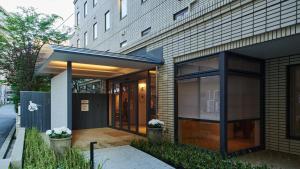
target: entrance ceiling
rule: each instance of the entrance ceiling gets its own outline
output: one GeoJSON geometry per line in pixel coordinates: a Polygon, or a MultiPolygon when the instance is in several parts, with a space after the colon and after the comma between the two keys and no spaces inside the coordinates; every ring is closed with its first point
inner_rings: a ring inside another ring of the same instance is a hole
{"type": "Polygon", "coordinates": [[[153,68],[158,65],[164,64],[163,58],[155,57],[144,56],[138,55],[140,56],[127,55],[115,53],[79,48],[51,45],[45,45],[40,52],[37,61],[35,74],[39,75],[44,74],[48,74],[55,75],[60,73],[66,70],[68,61],[72,62],[72,72],[73,76],[79,77],[92,78],[111,78],[123,75],[153,68]]]}

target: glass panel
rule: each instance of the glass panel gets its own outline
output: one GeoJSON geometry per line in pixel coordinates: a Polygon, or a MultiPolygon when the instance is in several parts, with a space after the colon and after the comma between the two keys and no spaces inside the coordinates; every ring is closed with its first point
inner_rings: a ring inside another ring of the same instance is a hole
{"type": "Polygon", "coordinates": [[[216,56],[212,57],[210,57],[206,59],[202,59],[188,62],[180,64],[177,67],[177,72],[176,76],[180,76],[193,73],[209,71],[216,70],[220,69],[219,68],[219,58],[216,56]]]}
{"type": "Polygon", "coordinates": [[[135,93],[137,92],[136,90],[136,86],[135,88],[136,83],[131,83],[129,84],[130,90],[129,89],[130,95],[129,93],[130,97],[129,95],[130,99],[130,117],[129,115],[130,119],[130,130],[135,132],[136,130],[136,115],[135,110],[136,100],[135,93]]]}
{"type": "Polygon", "coordinates": [[[121,89],[122,95],[121,94],[122,98],[122,103],[121,101],[122,105],[121,112],[122,128],[125,129],[129,129],[129,114],[128,109],[129,111],[128,102],[129,104],[128,99],[128,85],[126,84],[122,84],[122,91],[121,89]]]}
{"type": "Polygon", "coordinates": [[[219,123],[204,122],[200,121],[193,120],[179,119],[178,124],[178,138],[179,143],[184,144],[189,144],[201,147],[201,148],[205,148],[216,151],[220,149],[220,128],[219,123]]]}
{"type": "Polygon", "coordinates": [[[138,83],[138,132],[144,134],[146,134],[146,125],[147,121],[146,110],[146,80],[139,80],[138,83]]]}
{"type": "Polygon", "coordinates": [[[220,97],[219,76],[210,76],[208,77],[204,77],[178,81],[178,116],[184,118],[189,118],[209,120],[220,120],[220,97]]]}
{"type": "Polygon", "coordinates": [[[295,67],[291,67],[290,72],[290,135],[294,137],[299,137],[300,139],[300,66],[293,66],[295,67]]]}
{"type": "Polygon", "coordinates": [[[120,86],[119,84],[115,84],[114,93],[114,101],[115,103],[114,107],[115,105],[114,120],[115,126],[116,128],[120,128],[120,120],[119,101],[120,97],[119,99],[120,86]]]}
{"type": "Polygon", "coordinates": [[[233,75],[229,75],[228,80],[228,119],[229,121],[233,120],[252,119],[260,118],[260,79],[255,77],[246,77],[233,75]]]}
{"type": "Polygon", "coordinates": [[[260,121],[258,120],[244,120],[242,121],[228,123],[227,127],[228,145],[228,151],[229,153],[249,148],[255,147],[260,145],[260,121]]]}
{"type": "Polygon", "coordinates": [[[240,57],[234,57],[232,56],[228,58],[228,67],[229,69],[238,70],[247,71],[251,72],[260,73],[261,71],[261,66],[260,62],[243,58],[242,56],[240,57]],[[245,66],[246,65],[248,66],[245,66]]]}
{"type": "Polygon", "coordinates": [[[156,118],[156,98],[157,100],[156,96],[157,98],[156,93],[156,72],[155,70],[151,70],[150,72],[149,70],[151,81],[150,79],[151,83],[151,101],[150,105],[151,113],[150,117],[151,119],[156,118]]]}

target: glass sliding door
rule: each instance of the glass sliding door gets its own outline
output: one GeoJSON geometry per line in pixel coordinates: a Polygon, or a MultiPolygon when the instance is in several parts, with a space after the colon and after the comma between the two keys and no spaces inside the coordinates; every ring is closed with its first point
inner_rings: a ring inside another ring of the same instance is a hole
{"type": "Polygon", "coordinates": [[[109,104],[108,115],[112,123],[112,127],[137,133],[142,135],[146,135],[147,131],[147,120],[154,118],[156,118],[157,101],[156,90],[156,70],[149,70],[147,71],[139,72],[135,74],[127,75],[119,77],[114,79],[108,80],[108,90],[110,94],[108,96],[109,100],[109,104]]]}
{"type": "Polygon", "coordinates": [[[129,107],[129,111],[130,123],[129,128],[130,126],[130,131],[135,132],[137,131],[137,83],[135,82],[133,82],[129,84],[129,100],[130,98],[129,107]]]}
{"type": "Polygon", "coordinates": [[[129,130],[129,114],[130,116],[129,111],[130,111],[129,108],[129,102],[131,102],[131,100],[129,100],[129,89],[128,84],[121,84],[121,89],[122,87],[121,92],[121,119],[122,129],[129,130]]]}

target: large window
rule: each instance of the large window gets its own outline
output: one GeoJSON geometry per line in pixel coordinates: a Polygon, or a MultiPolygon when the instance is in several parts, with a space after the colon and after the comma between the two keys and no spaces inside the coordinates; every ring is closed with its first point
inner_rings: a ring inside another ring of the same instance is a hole
{"type": "Polygon", "coordinates": [[[87,0],[84,4],[84,17],[86,17],[88,13],[87,4],[87,0]]]}
{"type": "Polygon", "coordinates": [[[96,22],[93,26],[93,38],[94,40],[97,39],[98,35],[98,27],[96,22]]]}
{"type": "Polygon", "coordinates": [[[120,19],[122,19],[127,16],[127,0],[120,0],[120,19]]]}
{"type": "Polygon", "coordinates": [[[177,94],[178,134],[178,142],[184,144],[192,144],[204,148],[215,150],[220,150],[220,79],[218,74],[219,62],[217,57],[214,56],[203,59],[183,63],[177,65],[177,94]]]}
{"type": "Polygon", "coordinates": [[[107,11],[105,14],[105,30],[106,32],[109,28],[110,30],[110,11],[107,11]]]}
{"type": "MultiPolygon", "coordinates": [[[[261,118],[261,114],[263,98],[262,91],[262,61],[257,59],[251,58],[230,53],[220,53],[222,54],[192,60],[176,64],[175,74],[176,84],[176,104],[177,125],[176,132],[178,142],[184,144],[190,144],[198,146],[202,148],[221,151],[224,155],[250,149],[256,148],[261,146],[262,138],[262,132],[263,124],[261,118]]],[[[294,76],[300,77],[300,65],[299,68],[299,74],[294,76]]],[[[299,85],[300,90],[300,78],[298,78],[299,85]]],[[[295,116],[290,118],[294,120],[295,116]]]]}
{"type": "Polygon", "coordinates": [[[289,123],[288,129],[289,127],[289,133],[288,133],[291,138],[300,139],[300,65],[294,65],[289,67],[289,94],[288,92],[289,98],[289,123]]]}

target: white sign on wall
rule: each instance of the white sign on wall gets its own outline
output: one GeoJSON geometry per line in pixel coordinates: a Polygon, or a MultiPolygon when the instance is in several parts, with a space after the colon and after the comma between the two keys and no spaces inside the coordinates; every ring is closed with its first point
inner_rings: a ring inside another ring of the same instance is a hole
{"type": "Polygon", "coordinates": [[[82,112],[86,112],[89,111],[89,100],[81,100],[81,110],[82,112]]]}

